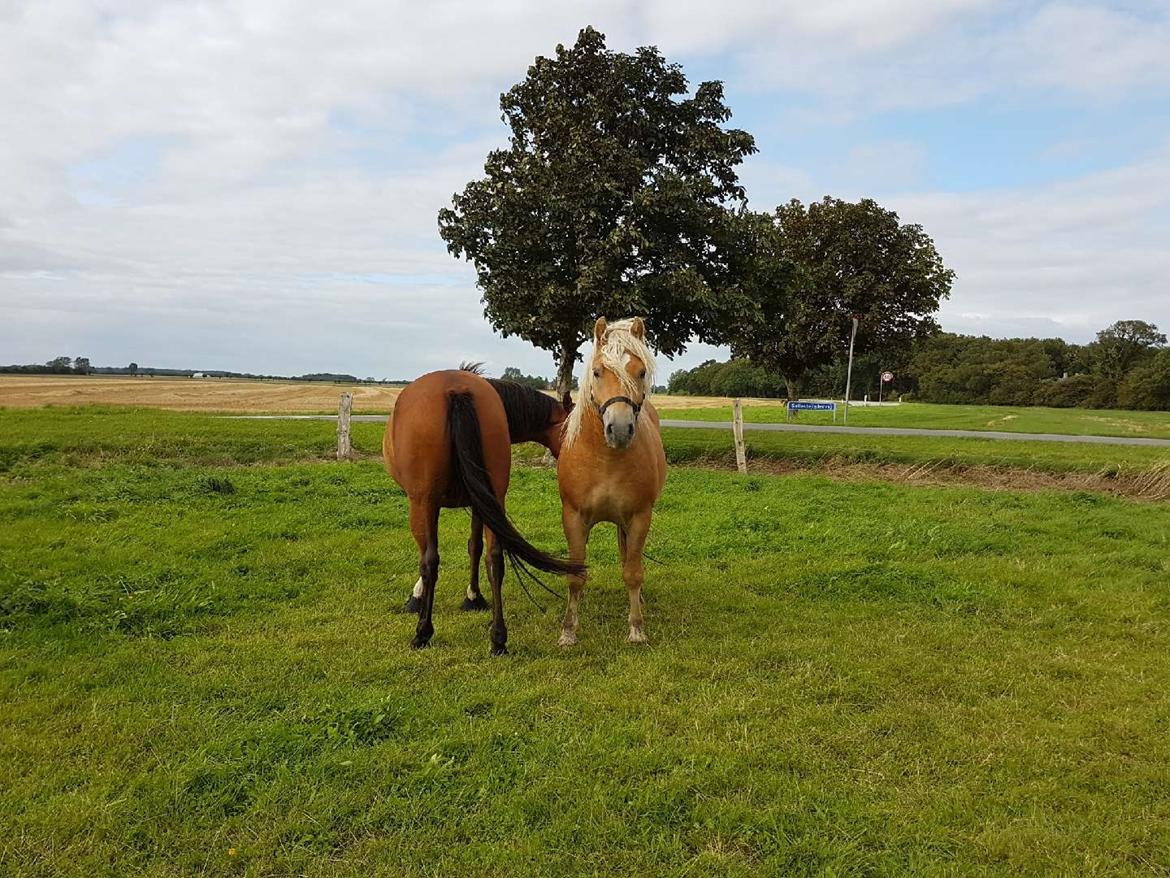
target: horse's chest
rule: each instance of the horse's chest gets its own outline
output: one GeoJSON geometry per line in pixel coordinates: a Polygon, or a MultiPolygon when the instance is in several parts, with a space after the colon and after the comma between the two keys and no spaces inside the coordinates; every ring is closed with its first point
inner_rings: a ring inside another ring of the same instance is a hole
{"type": "Polygon", "coordinates": [[[654,504],[659,491],[655,468],[650,464],[601,475],[589,484],[576,500],[575,504],[588,520],[594,522],[609,521],[621,524],[641,513],[654,504]]]}

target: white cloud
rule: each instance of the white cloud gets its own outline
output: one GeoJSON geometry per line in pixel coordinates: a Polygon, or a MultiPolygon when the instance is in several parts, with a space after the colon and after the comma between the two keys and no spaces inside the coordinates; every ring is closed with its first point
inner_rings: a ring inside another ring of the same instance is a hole
{"type": "Polygon", "coordinates": [[[1170,249],[1170,149],[1163,149],[1147,160],[1127,167],[1087,175],[1078,179],[1019,190],[889,197],[887,203],[899,210],[903,220],[923,223],[958,276],[952,300],[941,310],[944,327],[996,335],[1014,334],[1022,325],[1051,326],[1047,333],[1083,341],[1117,319],[1142,319],[1170,327],[1170,249]]]}
{"type": "MultiPolygon", "coordinates": [[[[1167,15],[1156,7],[1138,12],[1059,3],[1017,8],[1000,0],[837,0],[713,4],[696,2],[598,3],[349,2],[344,5],[270,0],[147,3],[134,0],[47,0],[0,6],[0,119],[0,360],[34,359],[68,348],[100,360],[134,359],[276,371],[346,368],[366,374],[401,374],[468,355],[548,373],[550,358],[520,342],[494,339],[484,322],[469,268],[449,258],[436,234],[435,211],[480,169],[485,152],[503,137],[495,98],[532,63],[589,22],[606,31],[616,49],[654,42],[671,57],[716,64],[743,88],[806,99],[803,117],[781,108],[793,124],[852,119],[882,110],[947,104],[1022,86],[1103,100],[1167,84],[1167,15]]],[[[949,314],[987,313],[1005,320],[1052,316],[1080,332],[1112,307],[1153,319],[1166,312],[1162,300],[1165,162],[1160,156],[1140,165],[1066,184],[1016,192],[901,196],[894,203],[929,228],[961,276],[949,314]]],[[[859,191],[903,191],[918,184],[926,157],[912,141],[854,143],[837,175],[859,191]]],[[[744,170],[749,191],[819,198],[814,175],[775,156],[758,156],[744,170]]]]}

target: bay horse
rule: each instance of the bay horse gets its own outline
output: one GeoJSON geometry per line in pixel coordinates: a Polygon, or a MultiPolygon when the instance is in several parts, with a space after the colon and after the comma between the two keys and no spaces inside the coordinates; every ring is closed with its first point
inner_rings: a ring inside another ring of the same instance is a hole
{"type": "Polygon", "coordinates": [[[383,457],[388,470],[407,495],[410,507],[410,528],[418,547],[423,587],[413,648],[427,647],[433,635],[433,605],[439,568],[438,523],[440,507],[470,507],[485,527],[492,595],[491,651],[493,655],[506,654],[507,633],[503,612],[502,587],[505,554],[515,567],[535,569],[559,575],[583,574],[583,565],[553,557],[528,543],[507,517],[504,500],[510,479],[511,443],[507,415],[499,394],[486,379],[467,370],[446,370],[426,374],[408,385],[398,396],[384,436],[383,457]]]}
{"type": "MultiPolygon", "coordinates": [[[[510,380],[485,377],[486,381],[495,389],[504,405],[511,443],[535,442],[545,447],[554,459],[559,455],[565,421],[575,405],[567,391],[560,402],[545,393],[510,380]]],[[[470,579],[466,595],[461,607],[462,611],[482,611],[490,608],[479,587],[479,567],[483,551],[483,521],[473,510],[471,516],[471,534],[467,545],[470,564],[470,579]]],[[[424,592],[424,583],[420,575],[402,609],[409,613],[418,613],[424,592]]],[[[482,376],[482,363],[462,363],[458,369],[482,376]]]]}
{"type": "MultiPolygon", "coordinates": [[[[666,481],[666,463],[657,413],[649,399],[656,364],[645,340],[644,321],[639,317],[609,323],[601,316],[594,326],[594,347],[586,362],[577,404],[567,420],[558,463],[558,482],[562,505],[562,520],[571,562],[584,566],[589,532],[600,521],[616,523],[623,578],[629,596],[629,642],[648,643],[643,624],[641,589],[644,577],[643,550],[651,522],[653,507],[666,481]]],[[[579,599],[585,583],[584,569],[568,573],[569,594],[559,644],[568,648],[577,642],[579,599]]]]}

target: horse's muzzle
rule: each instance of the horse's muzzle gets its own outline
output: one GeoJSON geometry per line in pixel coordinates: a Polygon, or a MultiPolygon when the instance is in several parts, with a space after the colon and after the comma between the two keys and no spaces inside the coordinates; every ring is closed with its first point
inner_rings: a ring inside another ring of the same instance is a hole
{"type": "Polygon", "coordinates": [[[603,419],[604,429],[604,436],[607,446],[614,449],[623,449],[629,446],[633,440],[635,434],[636,420],[632,412],[622,412],[612,411],[603,419]]]}

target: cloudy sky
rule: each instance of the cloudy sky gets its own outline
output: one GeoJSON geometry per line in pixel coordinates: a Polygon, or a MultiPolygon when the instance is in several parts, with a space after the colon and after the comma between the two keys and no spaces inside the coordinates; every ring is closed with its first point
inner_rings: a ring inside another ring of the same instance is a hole
{"type": "MultiPolygon", "coordinates": [[[[505,141],[496,101],[533,60],[592,23],[620,50],[653,43],[696,80],[722,78],[737,125],[755,134],[760,151],[741,171],[754,208],[768,209],[790,198],[872,196],[929,232],[959,279],[940,319],[947,330],[998,335],[1055,335],[1081,342],[1115,319],[1140,318],[1170,327],[1170,2],[1150,0],[1111,3],[987,0],[764,0],[759,2],[394,2],[0,0],[0,363],[42,361],[63,353],[100,362],[287,373],[326,370],[403,378],[469,358],[550,374],[551,356],[515,339],[499,340],[485,323],[470,268],[448,256],[436,232],[436,211],[480,171],[487,150],[505,141]]],[[[714,350],[697,344],[662,373],[709,357],[714,350]]]]}

